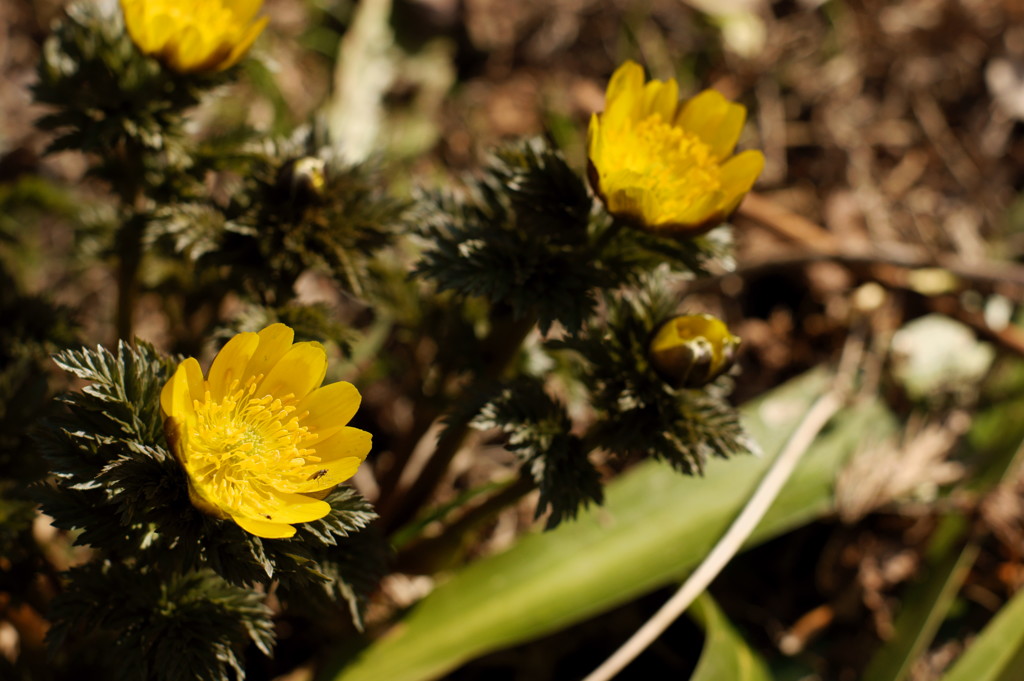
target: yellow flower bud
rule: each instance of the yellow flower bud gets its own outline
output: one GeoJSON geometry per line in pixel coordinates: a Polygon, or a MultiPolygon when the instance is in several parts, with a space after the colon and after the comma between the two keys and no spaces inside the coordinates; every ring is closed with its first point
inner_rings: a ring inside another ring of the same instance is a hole
{"type": "Polygon", "coordinates": [[[751,150],[732,155],[746,117],[746,109],[713,90],[706,90],[684,103],[678,101],[678,83],[674,80],[645,82],[643,68],[629,60],[617,69],[607,86],[605,112],[592,115],[588,132],[588,174],[593,188],[611,214],[635,226],[657,233],[693,236],[709,230],[729,218],[752,187],[764,164],[763,153],[751,150]]]}
{"type": "Polygon", "coordinates": [[[730,333],[724,322],[708,314],[677,316],[667,321],[659,328],[650,345],[650,360],[658,372],[671,384],[678,387],[693,388],[702,387],[727,371],[735,361],[740,339],[730,333]]]}
{"type": "Polygon", "coordinates": [[[180,73],[191,73],[221,71],[237,63],[266,26],[267,17],[255,18],[263,0],[120,0],[127,30],[136,46],[145,54],[156,58],[169,68],[180,73]]]}
{"type": "Polygon", "coordinates": [[[281,198],[291,203],[305,205],[322,198],[326,184],[325,160],[314,157],[306,156],[289,160],[280,168],[275,182],[275,186],[281,198]]]}

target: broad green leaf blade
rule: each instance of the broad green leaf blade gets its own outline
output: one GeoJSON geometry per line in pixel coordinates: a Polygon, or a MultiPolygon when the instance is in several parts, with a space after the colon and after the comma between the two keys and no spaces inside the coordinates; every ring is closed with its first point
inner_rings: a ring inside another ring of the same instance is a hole
{"type": "Polygon", "coordinates": [[[1020,681],[1024,675],[1024,645],[1016,650],[1012,659],[1003,667],[1003,670],[996,681],[1020,681]]]}
{"type": "Polygon", "coordinates": [[[1024,588],[1005,605],[943,677],[941,681],[1018,681],[1024,678],[1024,588]]]}
{"type": "Polygon", "coordinates": [[[748,646],[743,638],[709,595],[705,593],[691,606],[690,613],[705,629],[705,642],[700,659],[689,681],[773,681],[763,660],[748,646]]]}
{"type": "MultiPolygon", "coordinates": [[[[380,639],[361,652],[349,665],[332,677],[337,681],[423,681],[435,678],[479,655],[543,636],[628,601],[687,574],[707,554],[746,501],[776,454],[810,405],[827,388],[828,375],[814,371],[743,408],[744,423],[762,446],[766,456],[710,461],[703,478],[683,477],[664,465],[647,461],[608,485],[606,504],[551,532],[526,535],[509,551],[471,564],[429,595],[380,639]]],[[[854,449],[863,445],[867,435],[882,438],[895,429],[892,416],[876,402],[862,402],[838,415],[829,431],[815,442],[750,540],[751,546],[820,516],[832,509],[832,483],[842,463],[854,449]]]]}
{"type": "Polygon", "coordinates": [[[875,655],[866,669],[863,678],[873,681],[901,681],[907,678],[913,664],[931,643],[940,625],[947,615],[978,553],[978,545],[963,540],[969,529],[967,522],[962,516],[947,516],[943,520],[930,547],[928,561],[923,579],[910,588],[900,607],[900,611],[894,626],[894,635],[875,655]]]}

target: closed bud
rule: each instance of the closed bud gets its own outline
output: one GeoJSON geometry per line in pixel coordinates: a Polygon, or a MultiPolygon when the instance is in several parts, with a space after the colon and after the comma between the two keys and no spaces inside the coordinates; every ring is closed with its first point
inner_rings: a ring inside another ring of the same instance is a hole
{"type": "Polygon", "coordinates": [[[306,156],[290,160],[283,165],[279,171],[275,184],[275,188],[283,201],[301,206],[305,206],[322,198],[326,184],[325,163],[323,159],[310,156],[306,156]]]}
{"type": "Polygon", "coordinates": [[[733,365],[740,342],[739,338],[731,334],[726,324],[716,317],[706,314],[676,316],[660,326],[649,347],[650,360],[654,367],[667,382],[676,387],[691,388],[702,387],[724,373],[733,365]]]}

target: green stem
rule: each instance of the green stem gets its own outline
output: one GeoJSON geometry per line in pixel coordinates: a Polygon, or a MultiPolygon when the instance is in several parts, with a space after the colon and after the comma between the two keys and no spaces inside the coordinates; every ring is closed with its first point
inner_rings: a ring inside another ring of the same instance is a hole
{"type": "Polygon", "coordinates": [[[116,248],[118,260],[117,273],[116,340],[133,341],[134,310],[138,292],[138,276],[142,255],[142,245],[146,222],[141,206],[144,195],[143,179],[146,175],[142,149],[126,143],[115,151],[120,164],[120,172],[111,179],[112,186],[120,198],[127,217],[121,225],[117,235],[116,248]]]}
{"type": "MultiPolygon", "coordinates": [[[[528,464],[523,464],[518,478],[479,504],[465,511],[457,520],[446,526],[435,536],[418,541],[398,553],[397,566],[400,571],[416,574],[430,574],[449,567],[457,559],[470,533],[491,519],[507,507],[513,505],[537,487],[537,483],[528,471],[528,464]]],[[[597,430],[593,425],[583,437],[581,445],[587,456],[600,447],[597,430]]]]}
{"type": "Polygon", "coordinates": [[[138,276],[142,253],[142,240],[145,222],[138,214],[134,214],[123,223],[119,232],[117,249],[118,253],[116,327],[117,339],[131,340],[134,323],[134,310],[138,292],[138,276]]]}
{"type": "MultiPolygon", "coordinates": [[[[413,480],[403,483],[403,477],[407,477],[409,469],[408,457],[400,459],[386,477],[380,509],[382,526],[392,531],[409,521],[429,498],[447,471],[452,460],[462,445],[469,430],[469,420],[464,418],[457,421],[450,421],[438,440],[434,453],[413,480]]],[[[502,374],[535,323],[533,316],[503,324],[500,318],[495,322],[485,346],[493,348],[488,368],[462,392],[463,399],[473,399],[482,392],[502,374]]],[[[622,220],[615,220],[593,242],[594,258],[598,257],[608,244],[626,225],[622,220]]],[[[429,424],[423,422],[424,434],[429,424]]]]}
{"type": "MultiPolygon", "coordinates": [[[[382,525],[388,530],[392,531],[408,522],[428,500],[444,476],[470,429],[470,417],[463,416],[449,422],[439,438],[434,452],[412,480],[408,461],[397,476],[398,482],[392,494],[383,500],[379,509],[382,525]]],[[[462,399],[476,399],[500,377],[515,356],[523,341],[535,324],[535,317],[516,318],[508,311],[495,319],[490,333],[484,344],[485,352],[488,359],[484,369],[462,392],[462,399]]],[[[473,410],[457,410],[464,414],[473,410]]]]}

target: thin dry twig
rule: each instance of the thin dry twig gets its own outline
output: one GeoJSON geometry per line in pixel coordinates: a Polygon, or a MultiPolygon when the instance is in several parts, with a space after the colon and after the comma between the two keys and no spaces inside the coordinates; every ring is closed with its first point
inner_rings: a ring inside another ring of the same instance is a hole
{"type": "Polygon", "coordinates": [[[748,263],[745,267],[778,266],[787,262],[792,264],[825,260],[851,264],[880,264],[912,269],[929,268],[941,268],[965,280],[992,283],[1008,283],[1024,287],[1024,267],[1007,262],[983,261],[967,263],[947,254],[935,254],[909,244],[891,242],[872,244],[861,242],[854,243],[840,239],[826,229],[758,194],[750,193],[740,207],[739,213],[786,239],[805,246],[806,250],[789,254],[787,258],[773,258],[765,261],[748,263]]]}
{"type": "MultiPolygon", "coordinates": [[[[733,523],[704,560],[670,599],[610,657],[583,681],[608,681],[614,677],[648,647],[679,617],[706,588],[736,554],[760,522],[795,469],[804,454],[822,429],[844,404],[850,382],[838,376],[830,389],[813,404],[765,475],[757,488],[733,523]]],[[[849,377],[852,371],[842,374],[849,377]]],[[[841,370],[847,366],[844,360],[841,370]]]]}
{"type": "Polygon", "coordinates": [[[840,250],[839,240],[834,234],[804,217],[787,209],[759,194],[750,192],[739,207],[739,214],[760,224],[785,239],[806,245],[816,251],[828,253],[833,253],[840,250]]]}

